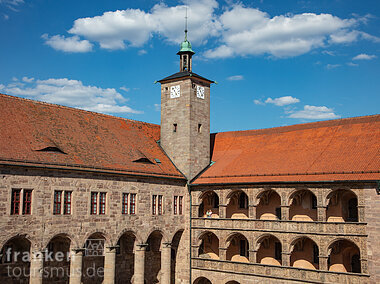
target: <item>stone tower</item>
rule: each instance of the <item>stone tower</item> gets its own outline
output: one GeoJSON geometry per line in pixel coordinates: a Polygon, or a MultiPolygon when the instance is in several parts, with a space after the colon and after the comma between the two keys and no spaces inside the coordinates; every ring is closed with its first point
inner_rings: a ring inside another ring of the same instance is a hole
{"type": "Polygon", "coordinates": [[[214,82],[207,79],[192,72],[192,57],[194,53],[190,43],[187,39],[187,31],[185,31],[185,40],[181,43],[179,52],[177,53],[180,57],[180,71],[159,81],[161,85],[161,146],[174,163],[179,170],[190,180],[210,164],[210,84],[214,82]]]}

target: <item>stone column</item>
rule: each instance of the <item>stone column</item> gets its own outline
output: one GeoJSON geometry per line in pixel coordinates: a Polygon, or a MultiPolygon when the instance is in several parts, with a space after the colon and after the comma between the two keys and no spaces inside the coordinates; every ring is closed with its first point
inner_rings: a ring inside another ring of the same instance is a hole
{"type": "Polygon", "coordinates": [[[171,275],[171,243],[164,243],[161,252],[161,268],[162,274],[161,279],[161,283],[170,283],[171,275]]]}
{"type": "Polygon", "coordinates": [[[251,219],[255,219],[257,218],[256,214],[256,210],[257,206],[255,205],[249,205],[249,210],[248,208],[249,212],[248,211],[249,216],[247,216],[251,219]]]}
{"type": "Polygon", "coordinates": [[[227,205],[221,204],[219,206],[219,218],[226,218],[227,214],[226,215],[227,211],[227,205]]]}
{"type": "Polygon", "coordinates": [[[290,261],[291,253],[287,252],[282,252],[282,266],[290,266],[290,261]]]}
{"type": "Polygon", "coordinates": [[[286,205],[281,205],[281,220],[288,221],[290,217],[289,212],[290,210],[290,206],[286,205]]]}
{"type": "Polygon", "coordinates": [[[328,256],[326,256],[320,255],[319,258],[319,270],[327,271],[328,269],[328,256]]]}
{"type": "Polygon", "coordinates": [[[219,247],[219,259],[222,260],[227,260],[227,254],[226,256],[227,248],[225,248],[219,247]]]}
{"type": "Polygon", "coordinates": [[[135,253],[135,263],[134,280],[133,284],[144,284],[145,272],[144,273],[145,259],[145,253],[146,247],[149,245],[145,244],[138,244],[135,253]]]}
{"type": "Polygon", "coordinates": [[[43,268],[43,252],[41,251],[35,251],[31,253],[30,268],[30,284],[42,284],[43,274],[42,276],[43,268]]]}
{"type": "Polygon", "coordinates": [[[326,213],[327,209],[326,206],[318,206],[317,209],[317,221],[322,222],[326,222],[326,213]]]}
{"type": "Polygon", "coordinates": [[[82,271],[82,265],[83,253],[84,249],[74,249],[71,251],[70,264],[70,276],[69,283],[72,284],[79,284],[81,283],[82,271]]]}
{"type": "Polygon", "coordinates": [[[257,250],[250,250],[249,253],[249,262],[252,263],[257,263],[257,250]]]}
{"type": "Polygon", "coordinates": [[[359,205],[357,206],[358,210],[358,222],[365,222],[365,206],[363,205],[359,205]]]}
{"type": "Polygon", "coordinates": [[[114,284],[115,282],[115,275],[116,255],[116,248],[118,247],[113,246],[111,247],[107,247],[105,252],[104,265],[104,279],[103,284],[114,284]]]}

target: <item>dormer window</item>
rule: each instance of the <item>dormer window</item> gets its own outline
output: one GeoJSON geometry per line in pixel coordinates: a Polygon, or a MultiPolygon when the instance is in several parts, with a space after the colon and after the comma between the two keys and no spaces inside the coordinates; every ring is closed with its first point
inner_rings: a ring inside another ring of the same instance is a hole
{"type": "Polygon", "coordinates": [[[57,153],[66,154],[66,153],[57,147],[53,146],[49,146],[42,149],[36,151],[42,152],[57,153]]]}
{"type": "Polygon", "coordinates": [[[149,158],[143,157],[145,158],[141,158],[133,161],[133,162],[147,164],[154,164],[153,162],[148,159],[149,158]]]}

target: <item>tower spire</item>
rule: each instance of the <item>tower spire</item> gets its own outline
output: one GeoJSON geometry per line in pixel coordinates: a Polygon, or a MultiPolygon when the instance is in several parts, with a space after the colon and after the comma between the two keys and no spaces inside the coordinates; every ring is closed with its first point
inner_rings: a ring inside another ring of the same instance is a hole
{"type": "Polygon", "coordinates": [[[185,20],[185,41],[187,41],[188,25],[188,6],[186,5],[185,20]]]}

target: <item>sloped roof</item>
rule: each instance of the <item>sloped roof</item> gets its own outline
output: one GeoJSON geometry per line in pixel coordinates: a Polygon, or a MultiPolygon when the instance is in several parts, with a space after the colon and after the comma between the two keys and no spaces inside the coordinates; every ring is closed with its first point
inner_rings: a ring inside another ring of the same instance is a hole
{"type": "Polygon", "coordinates": [[[50,104],[0,94],[0,164],[48,165],[58,167],[104,170],[130,174],[139,174],[178,178],[184,178],[156,142],[160,136],[160,126],[77,109],[50,104]],[[142,158],[148,159],[153,163],[138,163],[142,158]],[[154,160],[158,159],[161,163],[154,160]],[[62,151],[62,153],[53,149],[62,151]]]}
{"type": "Polygon", "coordinates": [[[178,72],[165,78],[158,81],[159,82],[161,83],[167,81],[184,77],[195,77],[199,79],[201,79],[207,81],[211,83],[214,83],[214,81],[212,81],[201,76],[195,73],[187,71],[181,71],[183,72],[178,72]]]}
{"type": "Polygon", "coordinates": [[[212,134],[212,159],[215,163],[211,166],[192,183],[197,184],[232,183],[281,182],[333,181],[346,180],[380,180],[380,115],[335,120],[259,130],[229,132],[212,134]]]}

